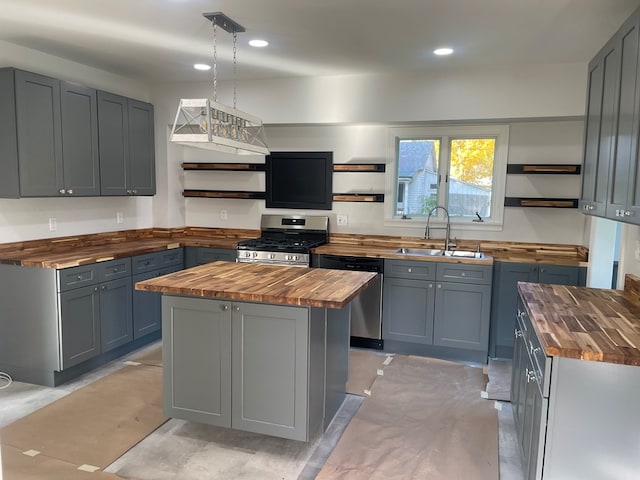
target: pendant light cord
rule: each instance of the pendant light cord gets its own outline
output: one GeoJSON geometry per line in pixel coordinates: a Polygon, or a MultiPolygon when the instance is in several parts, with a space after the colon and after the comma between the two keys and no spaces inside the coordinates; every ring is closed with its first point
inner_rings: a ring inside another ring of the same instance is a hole
{"type": "Polygon", "coordinates": [[[217,103],[217,28],[216,17],[213,17],[212,21],[213,27],[213,101],[217,103]]]}

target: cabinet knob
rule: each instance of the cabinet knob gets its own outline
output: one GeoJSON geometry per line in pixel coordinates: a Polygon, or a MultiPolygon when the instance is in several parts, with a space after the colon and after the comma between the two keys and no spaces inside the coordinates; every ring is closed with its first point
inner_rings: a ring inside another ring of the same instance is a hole
{"type": "Polygon", "coordinates": [[[236,306],[233,308],[235,312],[239,312],[240,311],[240,307],[238,306],[236,306]]]}
{"type": "Polygon", "coordinates": [[[77,278],[78,281],[82,280],[82,276],[80,275],[78,275],[77,278]]]}
{"type": "Polygon", "coordinates": [[[229,306],[227,305],[221,305],[220,308],[222,311],[227,311],[229,310],[229,306]]]}
{"type": "Polygon", "coordinates": [[[428,288],[433,288],[433,284],[431,282],[429,285],[428,283],[428,288]]]}
{"type": "Polygon", "coordinates": [[[536,376],[534,371],[527,368],[526,367],[525,371],[527,382],[528,383],[529,383],[536,380],[536,376]]]}
{"type": "Polygon", "coordinates": [[[137,189],[135,189],[133,190],[132,191],[133,194],[137,194],[137,189]]]}
{"type": "Polygon", "coordinates": [[[408,273],[412,273],[412,268],[409,268],[407,269],[408,273]]]}
{"type": "Polygon", "coordinates": [[[59,192],[60,194],[64,195],[66,192],[66,190],[64,189],[60,189],[59,192]]]}
{"type": "Polygon", "coordinates": [[[113,270],[114,273],[117,273],[118,271],[117,267],[114,267],[113,270]]]}
{"type": "Polygon", "coordinates": [[[98,292],[98,287],[94,287],[94,292],[98,292]]]}
{"type": "Polygon", "coordinates": [[[627,216],[628,217],[633,215],[633,212],[631,211],[624,211],[624,216],[627,216]]]}
{"type": "Polygon", "coordinates": [[[71,194],[73,194],[73,190],[72,189],[68,189],[70,190],[67,190],[67,194],[73,195],[71,194]]]}
{"type": "Polygon", "coordinates": [[[101,290],[106,290],[107,288],[107,286],[106,285],[102,285],[101,288],[101,290]]]}
{"type": "Polygon", "coordinates": [[[442,288],[442,285],[441,284],[437,284],[437,288],[440,288],[438,289],[442,288]]]}
{"type": "Polygon", "coordinates": [[[466,277],[466,272],[461,272],[461,276],[464,277],[466,277]]]}
{"type": "Polygon", "coordinates": [[[519,338],[523,336],[523,332],[520,330],[516,329],[515,328],[514,333],[515,338],[519,338]]]}

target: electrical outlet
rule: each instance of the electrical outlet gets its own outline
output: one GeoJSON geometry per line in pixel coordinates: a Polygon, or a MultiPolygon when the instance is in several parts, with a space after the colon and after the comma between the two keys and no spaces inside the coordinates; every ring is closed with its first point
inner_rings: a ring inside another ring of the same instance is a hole
{"type": "Polygon", "coordinates": [[[348,217],[345,215],[337,215],[337,225],[342,226],[348,225],[348,217]]]}
{"type": "Polygon", "coordinates": [[[52,232],[57,230],[57,222],[55,217],[49,217],[49,231],[51,231],[52,232]]]}
{"type": "Polygon", "coordinates": [[[116,217],[116,223],[118,224],[122,224],[124,220],[123,213],[124,212],[117,212],[116,217]]]}
{"type": "Polygon", "coordinates": [[[228,216],[227,210],[226,209],[222,209],[220,212],[220,216],[221,220],[227,220],[228,216]]]}

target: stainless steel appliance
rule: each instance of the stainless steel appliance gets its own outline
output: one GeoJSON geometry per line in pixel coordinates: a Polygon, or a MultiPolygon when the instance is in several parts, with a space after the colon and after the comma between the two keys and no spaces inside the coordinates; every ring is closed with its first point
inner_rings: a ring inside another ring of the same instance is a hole
{"type": "Polygon", "coordinates": [[[320,255],[316,266],[320,268],[375,272],[379,274],[372,284],[351,302],[351,345],[357,347],[383,349],[382,330],[382,289],[384,260],[376,258],[326,255],[320,255]]]}
{"type": "Polygon", "coordinates": [[[305,267],[310,267],[310,249],[325,243],[329,240],[328,216],[277,215],[265,214],[261,218],[261,237],[239,242],[237,248],[237,262],[244,262],[305,267]]]}

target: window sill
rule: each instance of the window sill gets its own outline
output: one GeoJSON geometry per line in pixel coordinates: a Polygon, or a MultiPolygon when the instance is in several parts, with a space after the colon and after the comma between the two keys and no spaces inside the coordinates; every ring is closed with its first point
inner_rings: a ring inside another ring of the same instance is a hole
{"type": "MultiPolygon", "coordinates": [[[[451,230],[460,231],[503,231],[503,224],[499,223],[484,221],[486,222],[451,222],[450,225],[451,230]]],[[[426,217],[415,217],[407,219],[402,219],[398,216],[393,218],[385,218],[383,225],[386,227],[392,227],[421,228],[423,232],[426,227],[427,220],[426,217]]],[[[432,220],[431,225],[435,227],[440,227],[444,226],[444,222],[437,222],[432,220]]]]}

